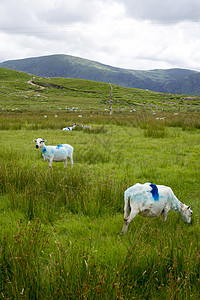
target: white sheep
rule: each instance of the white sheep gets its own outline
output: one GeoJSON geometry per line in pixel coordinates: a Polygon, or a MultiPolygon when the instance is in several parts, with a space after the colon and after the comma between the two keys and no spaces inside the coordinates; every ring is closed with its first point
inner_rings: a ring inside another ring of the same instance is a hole
{"type": "Polygon", "coordinates": [[[155,217],[161,215],[163,221],[166,221],[168,212],[172,210],[179,213],[184,221],[191,224],[191,216],[193,212],[190,207],[180,202],[174,194],[171,188],[166,186],[147,183],[143,184],[137,183],[131,187],[126,190],[124,194],[125,205],[124,210],[124,224],[121,235],[125,234],[130,223],[137,214],[139,214],[145,217],[155,217]]]}
{"type": "Polygon", "coordinates": [[[88,125],[83,125],[83,130],[92,130],[92,127],[88,125]]]}
{"type": "Polygon", "coordinates": [[[55,146],[46,146],[44,143],[48,141],[46,139],[38,138],[37,140],[33,140],[36,144],[36,148],[40,148],[43,154],[44,160],[48,161],[49,162],[49,166],[50,168],[52,167],[52,163],[53,161],[57,162],[64,161],[64,169],[67,165],[67,158],[69,158],[71,163],[71,167],[73,167],[73,147],[70,145],[66,144],[62,144],[55,146]]]}
{"type": "Polygon", "coordinates": [[[70,127],[66,127],[61,130],[65,131],[71,131],[75,129],[76,125],[75,123],[70,127]]]}
{"type": "Polygon", "coordinates": [[[88,125],[78,124],[79,128],[80,127],[84,130],[92,130],[92,127],[88,125]]]}

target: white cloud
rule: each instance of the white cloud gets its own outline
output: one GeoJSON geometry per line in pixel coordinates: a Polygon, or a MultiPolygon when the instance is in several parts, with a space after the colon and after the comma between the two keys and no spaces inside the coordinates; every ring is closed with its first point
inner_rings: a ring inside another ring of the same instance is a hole
{"type": "Polygon", "coordinates": [[[91,22],[94,18],[95,15],[98,11],[98,5],[97,1],[88,0],[84,0],[84,2],[80,0],[72,0],[74,1],[69,0],[65,1],[61,0],[59,1],[55,0],[57,1],[52,1],[53,5],[51,5],[51,7],[46,6],[48,7],[40,13],[39,14],[47,23],[51,23],[56,25],[61,24],[85,23],[91,22]]]}
{"type": "Polygon", "coordinates": [[[147,69],[180,67],[200,70],[200,60],[199,55],[200,37],[198,17],[200,2],[195,0],[168,0],[164,2],[156,0],[119,0],[42,0],[29,1],[25,0],[8,0],[0,4],[0,61],[20,58],[53,54],[57,53],[68,54],[90,59],[118,67],[133,69],[147,69]]]}
{"type": "Polygon", "coordinates": [[[200,12],[200,4],[199,0],[167,0],[163,1],[157,0],[139,0],[141,1],[135,0],[122,0],[123,4],[126,9],[127,14],[133,18],[142,20],[146,20],[162,22],[174,22],[176,23],[182,21],[200,21],[199,10],[200,12]]]}

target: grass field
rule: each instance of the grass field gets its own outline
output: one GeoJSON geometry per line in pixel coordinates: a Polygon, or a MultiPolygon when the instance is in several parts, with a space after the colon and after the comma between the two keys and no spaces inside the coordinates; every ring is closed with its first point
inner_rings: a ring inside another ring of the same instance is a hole
{"type": "MultiPolygon", "coordinates": [[[[96,96],[94,108],[88,97],[72,95],[62,98],[63,89],[55,88],[56,94],[52,92],[50,106],[55,97],[54,108],[49,109],[48,104],[28,103],[26,98],[17,96],[9,107],[6,98],[10,98],[9,94],[18,88],[11,78],[6,87],[8,91],[1,95],[3,109],[0,113],[0,270],[1,299],[167,299],[199,299],[200,273],[199,221],[200,217],[200,174],[199,170],[200,160],[200,122],[198,106],[193,98],[188,110],[177,100],[176,105],[168,107],[167,111],[158,103],[159,109],[152,110],[148,107],[138,108],[133,114],[126,109],[119,111],[117,102],[112,116],[104,109],[109,106],[96,96]],[[188,225],[184,223],[178,214],[171,212],[165,224],[158,218],[149,219],[138,216],[133,219],[125,236],[120,235],[123,224],[124,191],[137,182],[151,182],[170,186],[180,201],[191,206],[193,211],[192,223],[188,225]],[[65,170],[64,163],[53,163],[53,167],[50,171],[47,162],[43,162],[41,151],[36,148],[32,140],[39,137],[47,138],[49,144],[70,143],[74,148],[74,168],[70,169],[70,162],[65,170]],[[93,131],[76,130],[71,132],[63,132],[61,127],[70,126],[73,122],[92,125],[93,131]],[[64,106],[76,106],[79,100],[84,102],[82,111],[65,111],[64,106]],[[63,106],[58,110],[59,98],[63,106]],[[18,110],[14,109],[18,98],[18,110]],[[158,116],[167,118],[157,121],[158,116]]],[[[155,98],[154,103],[160,102],[155,98]]]]}

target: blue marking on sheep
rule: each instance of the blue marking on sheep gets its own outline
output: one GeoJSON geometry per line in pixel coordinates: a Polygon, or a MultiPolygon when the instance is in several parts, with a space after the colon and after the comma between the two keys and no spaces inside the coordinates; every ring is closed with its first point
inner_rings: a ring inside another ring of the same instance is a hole
{"type": "Polygon", "coordinates": [[[156,185],[151,183],[150,185],[152,188],[153,189],[149,192],[151,192],[154,199],[154,201],[159,201],[159,196],[158,189],[156,185]]]}
{"type": "Polygon", "coordinates": [[[59,149],[64,146],[62,145],[58,145],[57,144],[56,149],[59,149]]]}
{"type": "Polygon", "coordinates": [[[42,149],[43,155],[46,151],[46,148],[44,148],[42,149]]]}

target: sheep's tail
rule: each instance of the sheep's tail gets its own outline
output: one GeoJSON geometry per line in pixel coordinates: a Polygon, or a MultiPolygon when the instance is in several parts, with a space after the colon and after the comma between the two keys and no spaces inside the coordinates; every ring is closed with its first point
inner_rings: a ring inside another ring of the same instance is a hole
{"type": "Polygon", "coordinates": [[[124,219],[127,219],[128,216],[131,208],[130,207],[130,195],[129,194],[125,192],[124,197],[125,202],[124,211],[124,219]]]}
{"type": "Polygon", "coordinates": [[[125,192],[124,197],[125,201],[124,212],[124,223],[121,234],[122,235],[126,233],[128,226],[128,224],[127,220],[129,215],[130,209],[130,195],[125,192]]]}

